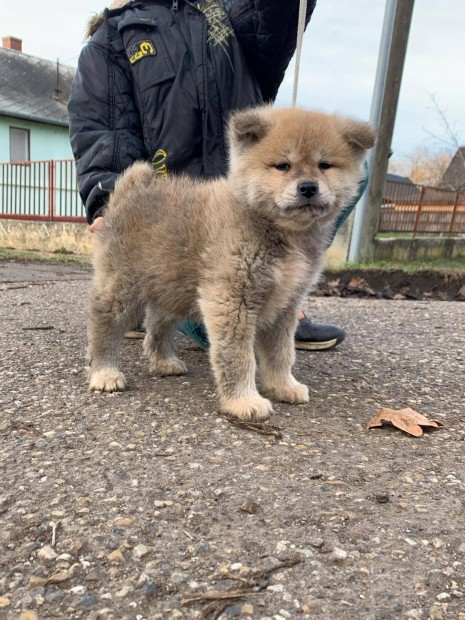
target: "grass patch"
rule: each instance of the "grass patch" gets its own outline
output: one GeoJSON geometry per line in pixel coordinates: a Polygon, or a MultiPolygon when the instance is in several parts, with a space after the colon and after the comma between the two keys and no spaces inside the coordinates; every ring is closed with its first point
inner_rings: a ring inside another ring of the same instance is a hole
{"type": "Polygon", "coordinates": [[[45,252],[37,250],[20,250],[9,248],[0,248],[0,260],[34,261],[40,261],[54,263],[60,263],[75,264],[88,266],[92,263],[90,257],[72,254],[68,252],[45,252]]]}
{"type": "Polygon", "coordinates": [[[440,271],[445,272],[458,271],[465,272],[465,255],[460,255],[452,259],[433,258],[408,262],[384,261],[377,261],[370,263],[357,262],[353,263],[347,263],[339,267],[335,267],[324,270],[328,273],[352,270],[368,270],[372,271],[381,270],[399,270],[409,273],[413,273],[421,271],[440,271]]]}

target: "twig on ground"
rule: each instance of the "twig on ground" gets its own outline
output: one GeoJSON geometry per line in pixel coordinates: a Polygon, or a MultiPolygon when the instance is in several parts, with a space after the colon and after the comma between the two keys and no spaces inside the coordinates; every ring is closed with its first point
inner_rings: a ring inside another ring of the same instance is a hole
{"type": "Polygon", "coordinates": [[[50,526],[52,527],[52,537],[51,544],[52,548],[55,547],[56,541],[56,531],[59,524],[59,521],[55,523],[54,521],[50,522],[50,526]]]}
{"type": "Polygon", "coordinates": [[[291,567],[303,561],[303,557],[295,556],[284,559],[279,563],[267,569],[256,571],[248,579],[230,575],[224,575],[222,579],[230,579],[242,582],[238,589],[221,592],[219,591],[211,591],[192,597],[182,599],[182,605],[187,605],[191,603],[206,601],[211,601],[202,610],[199,620],[217,620],[223,611],[234,601],[243,597],[261,594],[266,585],[263,581],[272,573],[283,568],[291,567]]]}
{"type": "Polygon", "coordinates": [[[232,425],[245,430],[249,430],[257,433],[266,435],[273,436],[277,439],[283,439],[282,428],[280,427],[265,423],[245,422],[240,421],[229,416],[225,416],[226,418],[232,425]]]}

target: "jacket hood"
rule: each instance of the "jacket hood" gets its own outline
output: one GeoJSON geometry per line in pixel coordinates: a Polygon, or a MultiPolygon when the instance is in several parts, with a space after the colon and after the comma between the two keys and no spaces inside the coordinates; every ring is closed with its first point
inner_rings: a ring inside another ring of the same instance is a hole
{"type": "MultiPolygon", "coordinates": [[[[94,15],[89,19],[87,23],[85,37],[88,38],[92,36],[103,22],[104,20],[104,11],[94,15]]],[[[109,9],[117,9],[122,7],[127,4],[129,0],[115,0],[109,5],[109,9]]]]}

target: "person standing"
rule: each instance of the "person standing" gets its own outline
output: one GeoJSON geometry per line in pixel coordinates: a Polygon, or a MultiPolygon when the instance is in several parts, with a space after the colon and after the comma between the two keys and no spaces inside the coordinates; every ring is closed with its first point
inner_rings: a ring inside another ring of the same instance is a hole
{"type": "MultiPolygon", "coordinates": [[[[84,203],[91,233],[103,225],[105,206],[118,176],[135,161],[142,159],[151,162],[154,174],[162,177],[180,173],[198,177],[213,178],[227,173],[226,122],[232,111],[274,101],[296,46],[299,0],[131,0],[114,2],[112,6],[90,20],[87,34],[88,40],[81,53],[68,104],[71,146],[75,157],[80,195],[84,203]]],[[[296,334],[296,347],[312,350],[333,348],[344,339],[344,330],[337,325],[312,323],[302,312],[296,334]]],[[[178,329],[204,348],[208,348],[208,339],[204,326],[186,317],[178,329]]],[[[306,22],[310,20],[317,0],[308,0],[306,22]]]]}

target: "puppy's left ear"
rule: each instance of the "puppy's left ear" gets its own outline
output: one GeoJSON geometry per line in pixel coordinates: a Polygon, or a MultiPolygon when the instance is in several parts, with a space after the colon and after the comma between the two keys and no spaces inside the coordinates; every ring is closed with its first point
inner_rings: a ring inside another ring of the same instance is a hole
{"type": "Polygon", "coordinates": [[[348,144],[355,150],[360,150],[364,151],[373,147],[375,143],[377,131],[375,127],[370,124],[350,119],[341,118],[340,123],[341,133],[348,144]]]}
{"type": "Polygon", "coordinates": [[[253,108],[243,111],[234,113],[229,120],[229,135],[232,142],[236,145],[242,147],[249,147],[254,145],[264,138],[271,127],[271,121],[266,113],[265,109],[253,108]]]}

